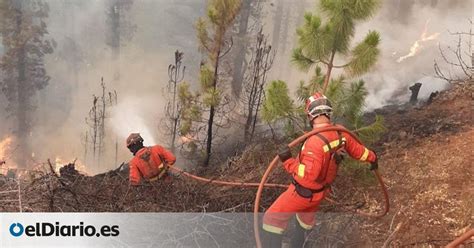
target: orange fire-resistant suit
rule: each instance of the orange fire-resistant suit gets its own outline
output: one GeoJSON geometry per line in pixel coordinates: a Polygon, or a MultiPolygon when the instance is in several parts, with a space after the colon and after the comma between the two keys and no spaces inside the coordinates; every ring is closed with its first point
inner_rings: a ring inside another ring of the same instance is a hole
{"type": "Polygon", "coordinates": [[[176,157],[172,153],[161,146],[156,145],[151,147],[145,147],[141,149],[136,153],[134,157],[129,163],[129,180],[132,185],[139,185],[142,179],[149,181],[153,181],[163,176],[166,172],[166,168],[163,162],[164,162],[169,166],[173,165],[176,161],[176,157]]]}
{"type": "Polygon", "coordinates": [[[291,217],[296,213],[296,218],[301,227],[307,230],[311,229],[315,221],[315,213],[329,186],[335,179],[337,171],[337,166],[335,157],[338,150],[343,149],[352,157],[361,161],[372,162],[376,161],[376,155],[354,139],[350,135],[336,131],[327,131],[312,136],[305,141],[297,158],[291,158],[285,161],[283,165],[287,172],[291,174],[293,178],[293,182],[287,190],[279,196],[266,212],[263,219],[263,230],[281,235],[286,228],[291,217]],[[296,187],[303,187],[310,190],[310,196],[306,198],[301,196],[296,190],[296,187]]]}

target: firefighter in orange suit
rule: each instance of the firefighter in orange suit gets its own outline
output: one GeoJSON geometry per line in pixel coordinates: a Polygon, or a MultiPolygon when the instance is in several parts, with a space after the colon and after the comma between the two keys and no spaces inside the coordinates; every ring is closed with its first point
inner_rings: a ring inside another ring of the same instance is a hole
{"type": "MultiPolygon", "coordinates": [[[[330,184],[334,181],[337,171],[338,164],[342,159],[341,151],[345,150],[352,158],[371,163],[370,170],[378,168],[376,154],[360,144],[349,135],[345,133],[336,131],[325,131],[312,136],[305,141],[297,158],[293,158],[289,148],[285,148],[278,154],[286,171],[292,175],[292,183],[286,191],[280,195],[265,213],[263,220],[263,247],[281,247],[282,235],[292,217],[296,214],[296,230],[291,239],[291,247],[303,247],[307,231],[311,229],[315,222],[315,213],[318,209],[320,203],[329,189],[330,184]]],[[[307,100],[305,111],[313,128],[319,128],[333,125],[330,121],[332,110],[329,100],[321,93],[316,93],[307,100]]]]}
{"type": "Polygon", "coordinates": [[[139,185],[143,179],[147,181],[154,181],[159,179],[168,177],[167,172],[168,166],[172,166],[176,162],[176,157],[169,151],[161,146],[157,145],[149,147],[143,147],[143,139],[139,133],[133,133],[127,138],[126,143],[127,147],[135,157],[129,162],[129,180],[132,185],[139,185]]]}

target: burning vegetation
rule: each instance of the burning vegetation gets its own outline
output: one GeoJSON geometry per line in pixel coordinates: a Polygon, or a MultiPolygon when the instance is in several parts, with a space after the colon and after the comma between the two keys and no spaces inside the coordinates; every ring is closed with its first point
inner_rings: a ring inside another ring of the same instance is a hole
{"type": "Polygon", "coordinates": [[[423,49],[423,43],[430,41],[437,40],[440,34],[441,33],[434,33],[429,35],[428,32],[428,25],[430,20],[427,20],[425,26],[424,30],[421,35],[420,39],[416,40],[414,44],[410,47],[410,52],[407,54],[398,58],[396,62],[400,63],[405,60],[416,55],[418,53],[423,49]]]}
{"type": "MultiPolygon", "coordinates": [[[[457,184],[459,180],[472,183],[472,176],[469,172],[472,158],[468,156],[457,156],[459,149],[467,149],[474,134],[472,128],[472,118],[464,118],[470,111],[474,89],[471,85],[463,85],[439,94],[431,103],[414,108],[410,104],[403,107],[391,106],[376,111],[384,117],[389,131],[375,147],[379,151],[382,169],[391,197],[392,210],[387,217],[377,220],[361,218],[347,212],[347,206],[377,211],[380,196],[377,187],[369,176],[359,176],[355,181],[354,174],[365,175],[365,168],[348,166],[343,168],[333,187],[334,197],[339,203],[344,203],[344,207],[325,202],[322,206],[323,212],[319,218],[321,225],[308,236],[319,245],[343,242],[332,235],[337,229],[340,237],[346,237],[349,243],[356,242],[362,246],[380,246],[387,242],[395,246],[404,246],[413,244],[428,245],[442,245],[465,232],[473,221],[470,184],[457,184]],[[452,112],[451,108],[457,108],[459,112],[452,112]]],[[[122,166],[111,171],[93,176],[88,176],[77,171],[77,165],[72,163],[64,165],[58,171],[55,163],[49,162],[17,179],[0,176],[0,212],[13,211],[38,212],[47,211],[70,212],[247,212],[252,210],[255,190],[243,190],[237,187],[220,187],[195,181],[179,174],[174,174],[172,182],[158,181],[148,183],[138,187],[129,187],[127,170],[122,166]]],[[[270,140],[247,147],[239,156],[230,158],[227,165],[213,171],[203,170],[194,172],[210,178],[237,181],[255,182],[262,176],[265,164],[269,163],[279,142],[270,140]]],[[[282,189],[268,189],[264,191],[262,209],[268,207],[282,189]]],[[[282,169],[277,169],[269,181],[276,183],[288,183],[289,178],[282,169]]]]}
{"type": "MultiPolygon", "coordinates": [[[[1,114],[8,117],[0,126],[0,212],[252,212],[256,190],[212,185],[212,180],[258,182],[277,151],[291,140],[312,128],[308,125],[305,101],[316,92],[323,92],[331,101],[331,120],[354,130],[367,146],[378,152],[382,174],[386,177],[393,207],[388,216],[377,220],[361,219],[351,210],[378,211],[381,199],[376,185],[362,163],[345,159],[331,191],[336,204],[326,202],[322,205],[321,224],[307,236],[318,246],[329,244],[370,247],[443,245],[472,227],[472,154],[466,154],[474,137],[472,125],[473,80],[472,30],[452,32],[448,35],[458,37],[454,47],[441,45],[445,38],[437,20],[424,17],[415,25],[407,24],[410,11],[402,11],[411,2],[428,9],[426,1],[389,1],[384,5],[379,1],[319,1],[317,10],[307,1],[226,0],[162,2],[123,0],[65,3],[60,6],[53,0],[0,0],[0,60],[1,114]],[[178,158],[178,167],[190,167],[194,174],[212,179],[203,184],[186,177],[186,173],[175,173],[166,180],[147,182],[135,187],[129,184],[128,162],[131,154],[122,143],[130,132],[140,132],[148,142],[169,147],[178,158]],[[399,5],[398,27],[417,29],[406,54],[385,55],[397,47],[387,47],[385,40],[398,43],[400,34],[374,23],[393,7],[393,2],[399,5]],[[427,74],[436,74],[427,80],[441,79],[449,90],[432,92],[431,85],[416,81],[427,74]],[[366,113],[368,98],[382,96],[384,102],[401,102],[366,113]],[[386,70],[395,71],[393,84],[372,76],[386,74],[386,70]],[[179,8],[181,15],[156,15],[155,10],[179,8]],[[152,23],[151,19],[164,23],[163,17],[172,18],[173,29],[152,23]],[[49,11],[50,5],[71,18],[71,23],[57,20],[59,11],[49,11]],[[435,43],[439,43],[439,54],[433,65],[431,54],[435,43]],[[410,94],[406,86],[414,84],[410,103],[399,101],[410,94]],[[418,97],[421,89],[428,89],[430,96],[427,101],[418,97]],[[76,19],[86,23],[90,18],[92,25],[78,25],[76,19]],[[65,36],[54,29],[69,29],[65,36]],[[166,36],[166,40],[157,42],[157,36],[166,36]]],[[[259,211],[265,211],[281,192],[280,188],[266,188],[259,211]]],[[[289,184],[290,176],[280,168],[271,176],[271,184],[289,184]]],[[[467,4],[452,0],[457,11],[467,4]]]]}

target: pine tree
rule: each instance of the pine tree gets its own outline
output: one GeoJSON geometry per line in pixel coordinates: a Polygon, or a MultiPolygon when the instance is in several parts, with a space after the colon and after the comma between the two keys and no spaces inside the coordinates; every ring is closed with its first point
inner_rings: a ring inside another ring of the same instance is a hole
{"type": "Polygon", "coordinates": [[[321,65],[327,68],[322,89],[324,93],[328,87],[333,69],[336,68],[344,69],[347,76],[359,76],[367,72],[375,63],[379,54],[378,45],[380,41],[380,36],[378,32],[374,31],[369,31],[365,38],[351,49],[350,45],[355,33],[355,26],[358,21],[366,20],[372,16],[378,8],[379,4],[379,0],[321,0],[320,6],[323,16],[327,17],[324,21],[318,16],[307,12],[304,17],[305,19],[303,26],[297,29],[298,41],[298,46],[293,52],[292,60],[300,69],[306,71],[311,67],[315,65],[321,65]],[[335,64],[336,55],[339,61],[344,59],[347,61],[339,65],[335,64]]]}
{"type": "Polygon", "coordinates": [[[44,56],[52,53],[56,42],[46,39],[48,32],[45,20],[48,16],[49,9],[47,4],[40,0],[0,0],[0,33],[4,49],[4,53],[1,59],[0,65],[3,75],[0,85],[3,92],[9,102],[7,109],[16,119],[17,122],[16,135],[19,141],[17,163],[21,166],[26,167],[27,158],[31,155],[28,139],[32,130],[32,115],[34,111],[34,98],[39,90],[43,89],[48,84],[50,77],[48,76],[44,66],[44,56]]]}
{"type": "Polygon", "coordinates": [[[181,135],[182,139],[182,151],[188,151],[188,155],[195,157],[196,153],[198,150],[200,142],[197,137],[199,136],[200,128],[199,126],[195,125],[195,123],[202,123],[202,110],[198,95],[190,91],[190,86],[187,82],[183,82],[178,85],[177,95],[178,93],[178,104],[180,107],[177,114],[179,117],[179,130],[176,131],[181,135]]]}
{"type": "MultiPolygon", "coordinates": [[[[304,111],[305,100],[315,92],[322,91],[331,100],[333,107],[333,121],[344,125],[348,128],[356,131],[365,142],[376,141],[384,131],[383,121],[382,117],[376,117],[375,122],[367,126],[363,120],[364,103],[367,93],[364,80],[349,83],[347,77],[360,76],[367,72],[376,63],[379,52],[378,46],[380,39],[379,34],[374,31],[370,31],[363,40],[351,49],[350,43],[355,33],[355,25],[357,21],[366,20],[374,14],[379,4],[377,0],[321,0],[321,7],[322,13],[327,19],[324,23],[320,17],[309,13],[305,14],[305,20],[303,26],[297,29],[298,41],[298,46],[293,52],[292,60],[296,66],[302,70],[307,71],[314,66],[314,76],[307,82],[301,81],[296,91],[297,102],[284,107],[290,111],[278,112],[267,112],[266,121],[287,120],[287,131],[292,131],[288,134],[298,135],[295,129],[302,129],[297,123],[305,123],[305,128],[309,128],[304,111]],[[344,69],[344,75],[331,80],[331,73],[334,68],[344,69]],[[335,64],[336,55],[339,60],[349,61],[340,65],[335,64]],[[320,65],[326,67],[326,75],[322,71],[320,65]]],[[[264,109],[275,109],[275,100],[268,98],[285,99],[289,97],[287,91],[270,94],[271,88],[268,88],[264,109]]]]}
{"type": "Polygon", "coordinates": [[[215,124],[215,118],[216,112],[221,104],[223,90],[219,83],[221,83],[220,72],[220,66],[222,62],[222,58],[229,52],[232,46],[232,40],[227,36],[227,32],[232,28],[235,19],[239,12],[241,4],[241,0],[210,0],[207,7],[207,14],[206,18],[200,18],[196,24],[197,35],[201,51],[207,56],[208,62],[202,65],[200,74],[201,88],[203,102],[205,107],[209,108],[209,116],[207,126],[206,148],[204,164],[206,166],[209,164],[212,151],[213,131],[213,127],[215,124]]]}
{"type": "Polygon", "coordinates": [[[250,55],[252,44],[251,45],[252,37],[257,36],[260,31],[262,24],[263,7],[265,0],[242,0],[242,4],[241,9],[236,21],[236,24],[233,31],[235,38],[233,42],[234,46],[232,50],[232,92],[235,97],[239,97],[244,87],[245,76],[249,69],[248,65],[250,58],[249,53],[250,55]]]}
{"type": "Polygon", "coordinates": [[[115,60],[116,66],[114,74],[114,80],[120,81],[120,70],[119,65],[121,53],[121,49],[124,45],[124,44],[132,39],[136,27],[130,22],[130,18],[128,14],[133,4],[133,0],[107,0],[106,23],[108,27],[108,32],[106,32],[106,43],[111,49],[112,55],[112,59],[115,60]]]}

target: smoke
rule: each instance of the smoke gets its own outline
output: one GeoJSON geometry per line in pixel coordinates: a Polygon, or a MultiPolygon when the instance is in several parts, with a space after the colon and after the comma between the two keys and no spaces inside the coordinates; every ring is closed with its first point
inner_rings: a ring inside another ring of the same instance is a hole
{"type": "Polygon", "coordinates": [[[368,22],[361,23],[357,28],[355,40],[361,40],[369,30],[376,30],[381,33],[381,41],[380,48],[382,53],[375,68],[362,78],[367,82],[369,94],[366,104],[368,110],[380,107],[390,103],[407,101],[409,97],[409,86],[419,82],[423,84],[419,95],[419,99],[426,99],[432,92],[442,90],[449,86],[447,82],[434,77],[433,62],[442,60],[439,51],[439,46],[456,46],[456,38],[448,32],[467,32],[470,27],[469,18],[471,18],[472,1],[427,1],[423,0],[415,1],[390,0],[384,2],[378,14],[368,22]]]}
{"type": "MultiPolygon", "coordinates": [[[[144,136],[146,145],[166,144],[160,125],[163,116],[165,103],[162,92],[168,81],[167,68],[174,58],[176,48],[185,53],[183,63],[186,67],[185,80],[195,87],[198,77],[199,65],[202,57],[199,53],[193,25],[198,17],[204,15],[206,2],[201,0],[191,0],[171,1],[167,0],[145,1],[135,0],[127,16],[136,29],[131,40],[124,41],[118,61],[113,60],[111,48],[106,45],[106,34],[109,30],[106,23],[108,1],[67,1],[47,0],[51,8],[47,24],[50,36],[58,43],[53,55],[47,57],[46,69],[51,78],[49,85],[38,96],[36,113],[31,141],[35,154],[35,160],[42,161],[59,156],[65,160],[84,159],[86,145],[85,134],[89,127],[85,120],[92,105],[92,95],[101,95],[100,78],[103,77],[108,91],[117,91],[118,104],[108,109],[106,119],[106,135],[105,156],[99,168],[92,168],[96,172],[114,168],[116,159],[120,162],[130,160],[130,154],[124,146],[124,140],[130,132],[139,132],[144,136]],[[115,159],[116,144],[118,144],[118,153],[115,159]]],[[[369,29],[381,32],[381,57],[375,68],[364,77],[370,94],[367,100],[367,108],[372,109],[394,102],[407,100],[408,86],[419,81],[423,83],[419,97],[426,97],[433,91],[446,87],[445,83],[433,79],[433,60],[439,59],[438,44],[449,45],[454,41],[448,30],[453,32],[470,30],[467,18],[471,18],[472,2],[468,0],[442,1],[386,0],[373,20],[357,24],[355,42],[360,41],[369,29]],[[415,55],[397,63],[398,58],[409,53],[411,47],[420,37],[426,26],[428,34],[440,33],[437,39],[420,43],[421,47],[415,55]]],[[[279,35],[278,56],[269,79],[284,79],[294,90],[299,80],[310,78],[312,73],[302,73],[292,66],[290,60],[291,49],[296,46],[296,28],[301,24],[304,11],[314,11],[315,1],[273,0],[264,5],[264,31],[271,37],[278,10],[277,2],[282,2],[284,19],[279,31],[287,33],[279,35]]],[[[13,123],[9,120],[5,121],[6,112],[1,108],[0,138],[10,136],[13,123]]],[[[1,107],[6,103],[4,97],[0,96],[1,107]]]]}
{"type": "Polygon", "coordinates": [[[125,140],[127,136],[131,133],[140,133],[143,138],[147,142],[151,144],[156,144],[155,137],[151,131],[151,125],[146,123],[145,116],[149,115],[142,106],[144,106],[143,99],[137,98],[133,98],[129,97],[124,100],[118,105],[114,107],[111,112],[110,125],[121,140],[125,140]]]}
{"type": "MultiPolygon", "coordinates": [[[[146,146],[158,144],[166,146],[167,142],[163,137],[160,125],[163,115],[166,102],[163,96],[163,90],[168,82],[167,67],[174,59],[174,51],[178,49],[184,52],[183,64],[187,66],[185,80],[193,84],[195,80],[187,75],[197,75],[200,59],[193,24],[202,13],[205,3],[201,1],[184,1],[177,3],[164,0],[156,1],[135,1],[127,15],[129,22],[136,27],[130,40],[124,40],[120,49],[120,57],[118,61],[113,59],[111,48],[106,43],[106,35],[109,30],[107,22],[108,1],[94,1],[88,4],[80,0],[72,1],[60,1],[48,0],[51,9],[47,24],[50,35],[58,44],[53,54],[47,58],[46,70],[51,77],[48,87],[41,92],[37,100],[36,116],[31,141],[35,155],[34,160],[40,162],[60,156],[65,161],[79,160],[90,167],[94,164],[89,157],[91,153],[90,140],[86,140],[86,133],[91,131],[86,119],[92,106],[93,95],[101,96],[100,78],[104,78],[106,91],[117,92],[118,104],[106,109],[105,132],[103,156],[97,168],[88,168],[88,172],[101,172],[114,168],[123,161],[130,160],[130,153],[124,145],[126,136],[132,132],[138,132],[144,137],[146,146]],[[182,14],[170,16],[169,11],[182,14]]],[[[3,121],[0,126],[1,137],[9,134],[7,126],[3,121]]]]}
{"type": "MultiPolygon", "coordinates": [[[[457,45],[457,39],[448,32],[468,32],[471,27],[469,21],[472,17],[473,2],[469,0],[452,0],[448,1],[434,0],[384,0],[377,14],[371,19],[356,24],[356,34],[353,40],[354,44],[362,40],[369,30],[378,31],[381,35],[380,49],[381,53],[377,64],[372,70],[362,77],[365,81],[369,93],[366,103],[366,109],[371,110],[389,104],[405,102],[410,97],[408,87],[417,82],[423,82],[419,98],[427,98],[431,92],[444,89],[449,86],[446,82],[433,77],[435,73],[433,68],[434,60],[442,60],[437,45],[444,47],[457,45]],[[412,53],[411,48],[417,45],[416,53],[412,53]]],[[[308,80],[313,74],[312,69],[307,73],[298,71],[291,62],[291,49],[297,46],[295,29],[302,24],[303,14],[298,5],[306,4],[304,11],[315,13],[319,1],[300,1],[297,5],[291,0],[272,0],[274,7],[269,7],[267,11],[270,15],[277,15],[279,3],[283,5],[283,9],[290,9],[290,18],[284,17],[266,18],[265,26],[268,33],[272,34],[276,27],[275,22],[281,22],[281,25],[291,25],[287,28],[289,32],[287,40],[279,42],[279,49],[270,80],[277,79],[285,80],[293,91],[300,80],[308,80]],[[285,46],[280,43],[287,42],[285,46]],[[284,46],[285,50],[280,49],[284,46]]],[[[333,70],[333,77],[337,77],[343,70],[333,70]]],[[[340,65],[346,63],[340,58],[336,58],[340,65]]],[[[442,69],[453,69],[446,67],[442,69]]]]}

